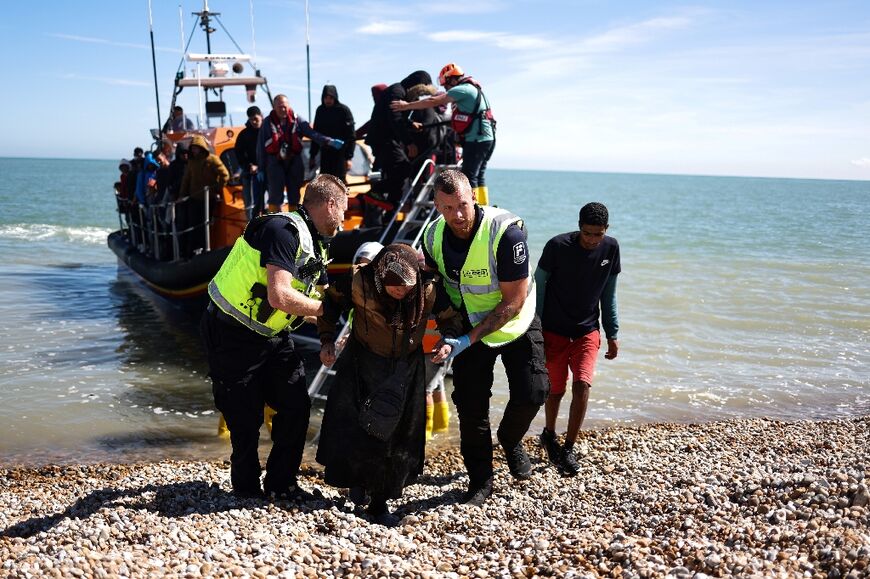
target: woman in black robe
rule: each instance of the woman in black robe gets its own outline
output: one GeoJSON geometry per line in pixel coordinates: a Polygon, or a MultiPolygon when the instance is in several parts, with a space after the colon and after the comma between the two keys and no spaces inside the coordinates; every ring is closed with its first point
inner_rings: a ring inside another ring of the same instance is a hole
{"type": "MultiPolygon", "coordinates": [[[[325,480],[329,485],[352,489],[357,500],[366,493],[372,498],[367,511],[377,522],[390,525],[399,521],[387,508],[387,499],[400,498],[404,487],[413,482],[423,469],[425,442],[425,368],[422,346],[428,316],[436,302],[433,283],[423,280],[416,251],[404,244],[393,244],[384,248],[370,264],[354,269],[349,283],[335,285],[328,290],[324,300],[324,314],[318,321],[321,344],[321,361],[328,366],[335,362],[335,326],[342,311],[354,308],[352,331],[335,367],[337,374],[329,390],[316,458],[325,468],[325,480]],[[360,412],[364,399],[396,378],[399,371],[405,391],[397,427],[385,441],[368,433],[360,423],[360,412]]],[[[446,309],[437,316],[439,331],[448,338],[460,334],[459,317],[453,309],[446,309]]]]}

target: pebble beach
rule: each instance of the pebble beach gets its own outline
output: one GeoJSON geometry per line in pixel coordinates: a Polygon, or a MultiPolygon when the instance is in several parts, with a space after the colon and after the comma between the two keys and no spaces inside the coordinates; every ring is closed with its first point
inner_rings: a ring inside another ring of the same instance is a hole
{"type": "Polygon", "coordinates": [[[237,499],[230,494],[227,462],[166,461],[128,465],[108,464],[0,468],[0,577],[149,577],[153,576],[298,577],[363,576],[398,577],[700,577],[741,576],[774,577],[866,577],[870,572],[870,498],[866,476],[870,467],[870,417],[823,421],[782,422],[757,418],[701,424],[653,424],[582,432],[577,448],[582,469],[576,478],[563,478],[549,465],[535,438],[525,440],[535,469],[531,480],[514,483],[497,448],[495,493],[482,508],[457,504],[467,482],[457,448],[428,457],[425,474],[390,506],[402,520],[392,529],[373,523],[346,498],[343,490],[325,486],[317,466],[305,466],[299,483],[315,497],[304,502],[237,499]]]}

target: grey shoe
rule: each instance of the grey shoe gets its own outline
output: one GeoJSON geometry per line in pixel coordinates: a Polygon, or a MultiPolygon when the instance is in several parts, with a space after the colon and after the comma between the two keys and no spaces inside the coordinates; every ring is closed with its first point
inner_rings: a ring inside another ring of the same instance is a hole
{"type": "Polygon", "coordinates": [[[517,445],[510,449],[503,447],[510,472],[515,479],[522,480],[530,479],[532,470],[530,461],[522,443],[518,443],[517,445]]]}
{"type": "Polygon", "coordinates": [[[550,431],[545,428],[539,436],[539,441],[546,451],[549,460],[553,465],[558,465],[559,463],[561,452],[561,447],[558,442],[555,432],[550,431]]]}

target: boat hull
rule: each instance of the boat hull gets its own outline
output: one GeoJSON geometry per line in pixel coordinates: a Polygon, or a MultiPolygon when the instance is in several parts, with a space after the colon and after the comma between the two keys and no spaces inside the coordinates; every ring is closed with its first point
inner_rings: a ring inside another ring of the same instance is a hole
{"type": "Polygon", "coordinates": [[[140,253],[122,231],[116,231],[108,235],[108,246],[116,255],[121,263],[125,265],[150,289],[159,295],[171,300],[190,301],[202,301],[205,295],[208,283],[214,276],[231,250],[230,246],[203,253],[185,260],[173,261],[160,261],[140,253]]]}

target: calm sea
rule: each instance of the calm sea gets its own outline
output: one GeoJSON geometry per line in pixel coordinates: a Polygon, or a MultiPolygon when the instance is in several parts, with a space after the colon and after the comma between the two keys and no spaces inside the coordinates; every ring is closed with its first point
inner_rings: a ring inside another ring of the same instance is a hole
{"type": "MultiPolygon", "coordinates": [[[[611,215],[610,233],[621,242],[623,272],[619,279],[620,355],[613,362],[600,357],[585,427],[602,428],[617,423],[705,421],[753,415],[789,419],[853,416],[870,411],[870,182],[491,170],[488,175],[493,202],[526,218],[534,264],[549,237],[575,228],[580,205],[595,200],[607,204],[611,215]]],[[[217,422],[195,323],[149,294],[119,268],[104,239],[118,224],[111,187],[116,175],[115,161],[0,159],[0,464],[116,460],[228,457],[229,444],[215,435],[217,422]]],[[[503,409],[507,387],[499,372],[493,405],[503,409]]],[[[441,438],[441,444],[455,443],[455,434],[441,438]]],[[[319,423],[321,408],[315,408],[312,424],[319,423]]],[[[532,430],[537,433],[543,421],[542,412],[532,430]]]]}

